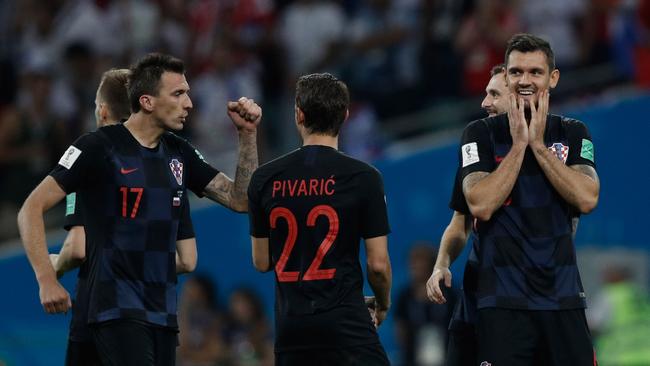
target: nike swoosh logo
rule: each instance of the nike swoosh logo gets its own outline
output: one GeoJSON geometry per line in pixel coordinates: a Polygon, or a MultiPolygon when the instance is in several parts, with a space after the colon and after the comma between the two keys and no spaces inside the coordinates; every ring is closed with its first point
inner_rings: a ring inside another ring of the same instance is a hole
{"type": "Polygon", "coordinates": [[[133,172],[139,169],[137,168],[127,169],[121,168],[120,173],[123,174],[128,174],[133,172]]]}

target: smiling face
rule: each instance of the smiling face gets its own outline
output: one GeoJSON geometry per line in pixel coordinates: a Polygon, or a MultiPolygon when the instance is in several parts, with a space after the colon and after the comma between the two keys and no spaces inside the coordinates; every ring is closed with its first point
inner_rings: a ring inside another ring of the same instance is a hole
{"type": "Polygon", "coordinates": [[[481,104],[481,107],[487,112],[490,117],[506,112],[508,89],[506,85],[505,74],[503,72],[493,75],[485,89],[486,95],[481,104]]]}
{"type": "Polygon", "coordinates": [[[506,80],[509,91],[519,98],[523,98],[526,110],[530,108],[530,103],[534,103],[537,107],[540,93],[546,90],[555,88],[559,79],[559,69],[550,70],[546,56],[540,49],[532,52],[522,52],[515,50],[509,54],[507,62],[507,71],[506,80]]]}
{"type": "Polygon", "coordinates": [[[178,131],[183,129],[183,126],[190,110],[193,106],[189,94],[189,84],[183,74],[165,71],[161,76],[158,91],[158,95],[152,97],[152,113],[155,120],[165,129],[178,131]]]}

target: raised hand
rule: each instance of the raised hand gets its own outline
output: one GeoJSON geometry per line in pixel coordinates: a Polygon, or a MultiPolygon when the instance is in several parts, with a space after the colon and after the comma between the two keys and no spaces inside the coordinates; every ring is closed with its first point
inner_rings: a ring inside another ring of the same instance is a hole
{"type": "Polygon", "coordinates": [[[260,106],[255,103],[253,99],[249,99],[245,97],[241,97],[237,102],[227,102],[228,114],[229,116],[238,130],[238,131],[255,132],[258,124],[259,124],[262,116],[262,110],[260,106]]]}
{"type": "Polygon", "coordinates": [[[438,304],[442,304],[446,303],[446,299],[444,296],[440,287],[440,282],[444,281],[446,287],[451,288],[451,283],[452,275],[448,268],[435,268],[432,274],[426,284],[427,294],[429,300],[433,302],[438,304]]]}
{"type": "Polygon", "coordinates": [[[507,113],[509,122],[510,131],[513,141],[513,145],[521,144],[522,145],[528,145],[529,137],[529,128],[525,119],[524,106],[524,101],[522,97],[517,101],[516,95],[511,93],[509,97],[508,109],[507,113]]]}
{"type": "Polygon", "coordinates": [[[538,105],[536,108],[533,102],[531,105],[531,119],[529,127],[529,146],[540,145],[544,145],[544,140],[543,142],[547,118],[549,102],[549,91],[545,90],[540,93],[538,100],[538,105]]]}

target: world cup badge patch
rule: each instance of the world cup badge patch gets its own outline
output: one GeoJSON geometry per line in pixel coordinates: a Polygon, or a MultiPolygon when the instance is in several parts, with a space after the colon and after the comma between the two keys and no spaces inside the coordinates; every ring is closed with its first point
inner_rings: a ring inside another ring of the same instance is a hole
{"type": "Polygon", "coordinates": [[[169,165],[178,185],[182,185],[183,169],[183,163],[179,162],[180,161],[176,159],[172,159],[169,165]]]}
{"type": "Polygon", "coordinates": [[[566,162],[568,155],[569,147],[560,143],[553,143],[548,149],[555,154],[556,157],[564,163],[566,163],[566,162]]]}

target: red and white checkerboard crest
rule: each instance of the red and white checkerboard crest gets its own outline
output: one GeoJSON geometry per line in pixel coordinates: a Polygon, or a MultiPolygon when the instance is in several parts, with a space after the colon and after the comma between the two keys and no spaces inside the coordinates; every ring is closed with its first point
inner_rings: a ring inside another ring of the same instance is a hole
{"type": "Polygon", "coordinates": [[[182,185],[183,169],[183,163],[179,162],[180,161],[176,159],[172,159],[169,165],[172,172],[178,184],[178,185],[182,185]]]}
{"type": "Polygon", "coordinates": [[[548,149],[556,155],[556,157],[564,163],[566,163],[566,162],[568,155],[569,147],[560,143],[553,143],[548,149]]]}

